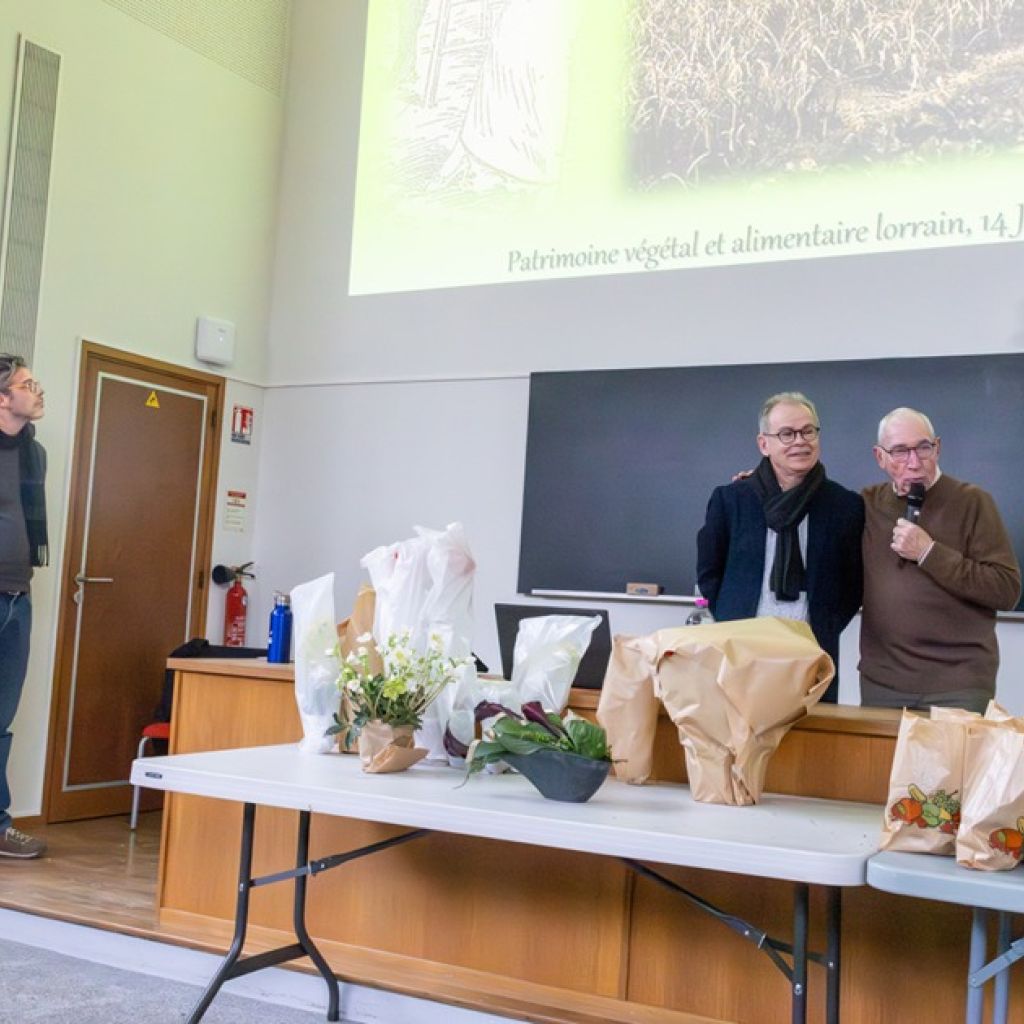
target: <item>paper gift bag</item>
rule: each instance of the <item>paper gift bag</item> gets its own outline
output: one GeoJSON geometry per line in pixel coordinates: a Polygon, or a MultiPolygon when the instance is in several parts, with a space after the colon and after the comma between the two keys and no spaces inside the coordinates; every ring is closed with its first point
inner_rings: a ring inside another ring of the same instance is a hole
{"type": "Polygon", "coordinates": [[[339,652],[342,661],[359,646],[367,646],[371,661],[370,668],[373,673],[381,671],[381,662],[378,652],[371,642],[364,641],[360,644],[360,637],[372,637],[375,608],[375,592],[373,588],[364,584],[360,588],[356,596],[350,616],[339,623],[337,627],[339,652]]]}
{"type": "MultiPolygon", "coordinates": [[[[343,662],[349,654],[361,647],[365,647],[370,661],[370,671],[375,674],[382,670],[380,655],[372,641],[365,639],[372,636],[375,608],[375,592],[373,588],[364,584],[360,588],[356,596],[350,616],[340,622],[337,627],[338,639],[339,661],[343,662]],[[361,644],[359,638],[364,638],[361,644]]],[[[346,731],[338,734],[338,749],[345,753],[356,753],[357,744],[346,731]]],[[[352,709],[347,696],[342,695],[339,717],[343,724],[350,723],[352,716],[352,709]]]]}
{"type": "Polygon", "coordinates": [[[953,709],[933,708],[928,718],[904,711],[900,724],[890,777],[880,848],[898,851],[953,855],[956,843],[956,834],[960,821],[967,725],[980,720],[980,716],[970,712],[953,709]]]}
{"type": "Polygon", "coordinates": [[[955,846],[957,863],[967,867],[990,871],[1009,870],[1019,866],[1024,848],[1024,721],[1013,718],[997,707],[994,712],[991,704],[985,721],[972,724],[967,730],[964,762],[962,816],[955,846]]]}
{"type": "Polygon", "coordinates": [[[746,805],[756,803],[761,795],[767,763],[787,730],[821,698],[834,674],[832,659],[820,648],[806,623],[771,617],[660,630],[655,636],[657,643],[655,689],[676,726],[685,752],[689,782],[694,799],[706,802],[746,805]]]}
{"type": "Polygon", "coordinates": [[[655,734],[660,702],[654,690],[654,674],[657,646],[654,638],[616,635],[613,641],[613,649],[601,690],[597,711],[598,722],[605,729],[612,756],[614,774],[628,783],[641,784],[652,775],[655,734]]]}

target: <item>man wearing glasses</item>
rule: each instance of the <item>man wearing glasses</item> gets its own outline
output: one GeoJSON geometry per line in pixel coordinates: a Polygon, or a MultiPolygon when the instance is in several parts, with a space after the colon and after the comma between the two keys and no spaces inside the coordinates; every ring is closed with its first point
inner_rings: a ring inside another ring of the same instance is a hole
{"type": "Polygon", "coordinates": [[[34,422],[44,415],[43,389],[19,356],[0,354],[0,857],[34,858],[45,852],[45,844],[15,828],[9,811],[11,799],[7,770],[12,741],[10,729],[17,709],[27,669],[31,623],[30,584],[33,567],[47,564],[48,556],[44,487],[46,461],[44,448],[34,439],[34,422]]]}
{"type": "MultiPolygon", "coordinates": [[[[757,444],[763,457],[752,474],[715,489],[709,501],[705,523],[698,535],[697,582],[716,620],[724,621],[761,616],[778,616],[808,622],[819,644],[838,663],[839,636],[861,605],[862,585],[861,538],[864,522],[864,506],[860,496],[828,479],[820,460],[820,422],[813,403],[799,392],[784,392],[767,399],[761,411],[757,444]]],[[[839,690],[836,676],[822,700],[835,702],[839,690]]]]}
{"type": "Polygon", "coordinates": [[[1011,543],[991,495],[979,488],[943,474],[939,468],[940,442],[928,417],[910,408],[898,408],[881,419],[874,454],[889,481],[864,489],[866,520],[864,536],[864,595],[861,634],[861,703],[889,707],[957,706],[983,712],[994,691],[999,658],[995,629],[996,611],[1013,609],[1020,595],[1021,573],[1011,543]],[[924,489],[919,525],[905,518],[912,484],[924,489]]]}

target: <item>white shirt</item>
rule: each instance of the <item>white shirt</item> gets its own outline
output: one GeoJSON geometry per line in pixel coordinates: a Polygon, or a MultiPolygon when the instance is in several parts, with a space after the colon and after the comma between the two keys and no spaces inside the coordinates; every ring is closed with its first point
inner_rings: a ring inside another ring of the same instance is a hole
{"type": "MultiPolygon", "coordinates": [[[[778,537],[778,532],[768,527],[766,533],[764,572],[760,597],[756,613],[757,617],[775,616],[809,623],[809,605],[806,591],[802,591],[796,601],[781,601],[777,599],[771,585],[771,577],[778,537]]],[[[804,517],[798,525],[798,541],[802,559],[806,568],[807,557],[808,515],[804,517]]]]}

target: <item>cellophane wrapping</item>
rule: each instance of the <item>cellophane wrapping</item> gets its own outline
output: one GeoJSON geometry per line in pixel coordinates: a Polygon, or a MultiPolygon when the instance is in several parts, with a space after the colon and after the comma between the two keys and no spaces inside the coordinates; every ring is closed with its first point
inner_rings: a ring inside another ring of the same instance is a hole
{"type": "Polygon", "coordinates": [[[336,684],[341,666],[335,649],[337,637],[334,608],[334,574],[331,573],[293,588],[290,594],[293,619],[295,695],[303,731],[299,749],[305,753],[321,754],[329,752],[335,745],[334,737],[326,735],[340,702],[336,684]]]}

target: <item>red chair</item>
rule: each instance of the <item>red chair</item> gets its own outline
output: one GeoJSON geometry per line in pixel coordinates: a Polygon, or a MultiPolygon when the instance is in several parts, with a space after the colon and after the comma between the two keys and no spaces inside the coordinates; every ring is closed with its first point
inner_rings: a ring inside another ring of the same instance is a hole
{"type": "MultiPolygon", "coordinates": [[[[168,741],[170,734],[170,722],[152,722],[143,729],[136,757],[141,758],[147,755],[147,746],[151,741],[158,740],[168,741]]],[[[135,830],[137,826],[141,791],[139,786],[134,786],[133,791],[132,804],[130,820],[130,829],[135,830]]]]}
{"type": "MultiPolygon", "coordinates": [[[[157,740],[168,741],[173,703],[174,672],[167,668],[164,673],[164,681],[160,705],[153,711],[159,720],[151,722],[143,730],[137,752],[138,759],[147,755],[147,743],[157,740]]],[[[267,648],[235,647],[209,644],[205,639],[195,638],[170,651],[170,658],[250,658],[265,657],[267,648]]],[[[130,829],[136,829],[140,800],[140,786],[133,787],[130,829]]]]}

